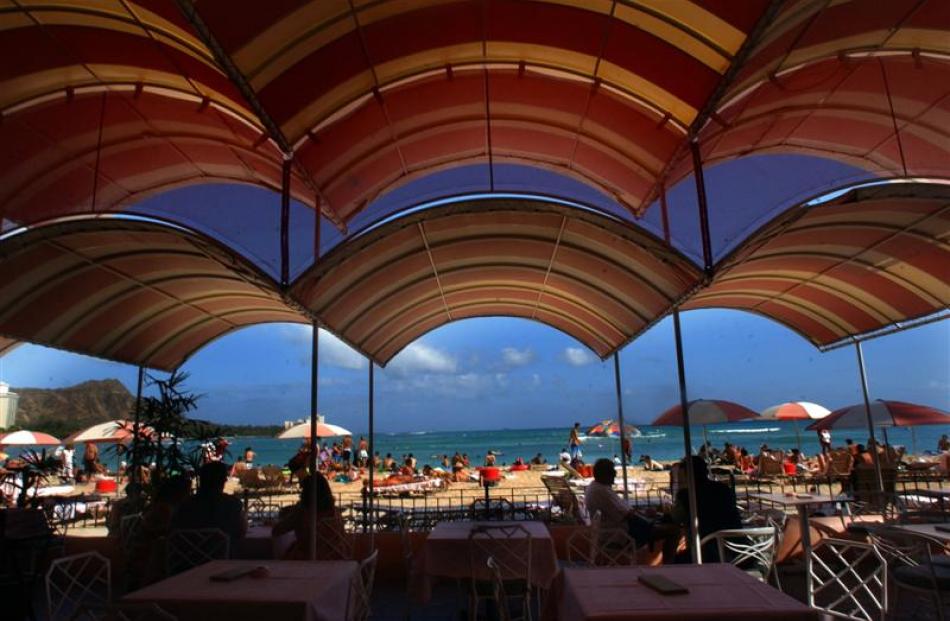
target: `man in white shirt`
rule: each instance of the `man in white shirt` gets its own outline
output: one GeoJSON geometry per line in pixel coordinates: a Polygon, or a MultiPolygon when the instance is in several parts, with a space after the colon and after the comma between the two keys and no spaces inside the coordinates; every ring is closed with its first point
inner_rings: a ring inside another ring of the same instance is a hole
{"type": "Polygon", "coordinates": [[[629,508],[613,488],[616,472],[612,460],[601,458],[593,466],[594,480],[585,489],[585,505],[591,517],[599,510],[601,514],[601,525],[606,528],[619,528],[625,530],[640,546],[657,541],[663,541],[663,562],[672,562],[680,536],[680,528],[674,524],[654,524],[636,514],[633,509],[629,508]]]}
{"type": "Polygon", "coordinates": [[[571,458],[570,454],[568,452],[565,448],[562,448],[562,450],[559,456],[560,462],[565,463],[570,462],[571,458]]]}

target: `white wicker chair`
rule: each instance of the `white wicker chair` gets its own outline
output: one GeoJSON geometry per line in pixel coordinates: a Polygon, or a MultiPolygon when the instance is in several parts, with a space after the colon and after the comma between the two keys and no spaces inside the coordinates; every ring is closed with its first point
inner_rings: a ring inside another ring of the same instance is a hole
{"type": "Polygon", "coordinates": [[[469,599],[469,619],[474,620],[477,616],[480,602],[494,599],[494,589],[491,584],[492,574],[488,567],[487,561],[491,557],[506,586],[506,597],[509,604],[514,600],[520,601],[523,619],[531,619],[531,553],[532,543],[530,534],[523,526],[516,524],[500,524],[498,525],[484,525],[473,529],[469,536],[470,566],[472,578],[469,599]]]}
{"type": "Polygon", "coordinates": [[[376,568],[378,557],[378,550],[374,550],[367,558],[360,562],[359,571],[351,585],[348,613],[347,617],[349,621],[366,621],[371,613],[371,598],[374,585],[376,568]]]}
{"type": "Polygon", "coordinates": [[[82,606],[92,604],[108,605],[111,601],[111,566],[109,560],[97,552],[87,552],[57,559],[52,562],[46,576],[47,607],[49,619],[53,620],[69,618],[80,610],[82,606]]]}
{"type": "Polygon", "coordinates": [[[172,531],[167,538],[166,547],[166,570],[169,575],[173,575],[214,560],[228,559],[230,555],[230,541],[227,535],[219,529],[182,529],[172,531]]]}
{"type": "Polygon", "coordinates": [[[765,527],[721,530],[711,534],[702,539],[701,546],[710,541],[716,541],[720,562],[730,563],[754,575],[764,582],[769,582],[770,577],[774,576],[777,586],[781,589],[778,574],[775,570],[775,560],[779,539],[778,529],[773,526],[765,527]]]}
{"type": "Polygon", "coordinates": [[[884,620],[887,609],[887,563],[879,551],[871,544],[855,541],[826,538],[819,542],[812,551],[812,576],[815,607],[837,617],[859,621],[884,620]]]}

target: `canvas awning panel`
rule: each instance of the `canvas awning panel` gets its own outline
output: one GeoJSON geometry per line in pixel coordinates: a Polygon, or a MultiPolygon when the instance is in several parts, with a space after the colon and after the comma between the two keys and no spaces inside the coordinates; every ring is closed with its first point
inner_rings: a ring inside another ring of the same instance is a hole
{"type": "Polygon", "coordinates": [[[950,186],[938,184],[885,184],[854,190],[828,203],[792,209],[756,234],[719,266],[712,284],[683,304],[683,310],[718,307],[756,312],[784,324],[818,346],[826,346],[846,338],[878,330],[891,325],[937,313],[950,307],[950,186]]]}
{"type": "MultiPolygon", "coordinates": [[[[864,169],[877,177],[950,177],[950,4],[943,0],[895,0],[891,2],[788,2],[769,24],[760,40],[741,68],[698,137],[706,164],[755,153],[796,152],[835,159],[864,169]]],[[[679,179],[692,172],[692,163],[685,157],[679,161],[673,179],[679,179]]]]}
{"type": "MultiPolygon", "coordinates": [[[[56,0],[42,3],[0,2],[0,116],[0,220],[9,227],[34,223],[69,214],[107,211],[128,205],[148,195],[185,184],[222,181],[257,184],[274,189],[280,189],[282,156],[232,81],[219,68],[207,47],[193,32],[174,2],[156,0],[83,2],[56,0]]],[[[297,174],[291,188],[298,199],[312,205],[315,194],[297,174]]]]}
{"type": "Polygon", "coordinates": [[[10,352],[21,344],[20,341],[0,336],[0,357],[10,352]]]}
{"type": "Polygon", "coordinates": [[[102,219],[65,222],[35,229],[4,240],[0,248],[0,334],[8,337],[147,367],[170,370],[181,364],[190,354],[212,340],[246,325],[271,322],[308,322],[305,316],[283,301],[273,282],[249,263],[220,246],[180,229],[154,223],[117,219],[102,219]]]}
{"type": "Polygon", "coordinates": [[[604,0],[365,2],[326,0],[251,3],[237,12],[230,0],[205,0],[194,4],[199,17],[249,83],[260,102],[295,149],[296,160],[312,175],[323,199],[342,220],[348,220],[381,192],[437,169],[488,162],[528,163],[582,179],[637,211],[661,171],[768,4],[763,0],[739,2],[697,1],[620,3],[604,0]]]}
{"type": "Polygon", "coordinates": [[[701,279],[697,267],[646,233],[598,214],[536,201],[489,200],[469,202],[427,210],[387,223],[334,250],[295,283],[290,294],[314,313],[327,328],[382,365],[415,339],[445,323],[471,317],[510,316],[534,319],[569,334],[604,358],[662,316],[701,279]]]}

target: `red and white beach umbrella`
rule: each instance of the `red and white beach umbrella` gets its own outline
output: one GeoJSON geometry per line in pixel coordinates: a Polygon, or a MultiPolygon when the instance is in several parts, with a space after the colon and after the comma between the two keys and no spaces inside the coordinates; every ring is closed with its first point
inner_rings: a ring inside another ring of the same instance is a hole
{"type": "MultiPolygon", "coordinates": [[[[277,436],[278,439],[310,438],[310,422],[305,422],[286,429],[277,436]]],[[[317,425],[317,437],[320,438],[352,435],[351,432],[339,426],[330,424],[320,421],[317,425]]]]}
{"type": "MultiPolygon", "coordinates": [[[[120,419],[97,424],[72,434],[66,438],[64,442],[82,443],[87,442],[125,442],[133,438],[134,421],[120,419]]],[[[150,435],[153,431],[145,426],[140,426],[140,437],[150,435]]]]}
{"type": "MultiPolygon", "coordinates": [[[[871,417],[874,427],[911,427],[921,425],[950,425],[950,414],[938,408],[922,405],[896,401],[876,400],[870,404],[871,417]]],[[[812,430],[847,428],[859,428],[868,426],[864,403],[849,406],[836,410],[826,417],[811,424],[807,429],[812,430]]]]}
{"type": "MultiPolygon", "coordinates": [[[[758,414],[752,410],[737,403],[721,400],[694,400],[689,403],[689,417],[691,425],[704,425],[733,422],[742,420],[758,418],[758,414]]],[[[652,424],[658,426],[682,426],[684,419],[681,406],[677,404],[660,415],[652,424]]]]}
{"type": "Polygon", "coordinates": [[[830,410],[820,405],[811,402],[799,401],[794,402],[787,402],[766,408],[761,413],[762,418],[786,421],[791,420],[795,421],[802,420],[809,420],[822,419],[830,414],[830,410]]]}
{"type": "Polygon", "coordinates": [[[45,433],[22,430],[3,434],[0,438],[0,446],[33,446],[48,445],[55,446],[61,444],[61,441],[55,437],[45,433]]]}
{"type": "Polygon", "coordinates": [[[783,421],[795,421],[795,430],[799,452],[802,450],[802,446],[799,425],[799,421],[806,420],[815,420],[824,418],[830,414],[830,410],[820,405],[810,402],[799,401],[797,402],[787,402],[769,407],[761,412],[761,418],[783,421]]]}

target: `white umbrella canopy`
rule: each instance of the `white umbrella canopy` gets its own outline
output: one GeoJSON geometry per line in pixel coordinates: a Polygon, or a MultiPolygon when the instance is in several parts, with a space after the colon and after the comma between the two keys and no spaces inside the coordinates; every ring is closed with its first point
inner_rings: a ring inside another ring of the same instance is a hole
{"type": "MultiPolygon", "coordinates": [[[[64,442],[82,443],[87,442],[124,442],[133,438],[134,421],[118,419],[97,424],[82,430],[75,432],[66,438],[64,442]]],[[[140,432],[140,437],[150,435],[153,430],[141,425],[140,432]]]]}
{"type": "Polygon", "coordinates": [[[22,430],[0,435],[0,446],[27,446],[50,445],[55,446],[63,443],[54,436],[40,432],[35,432],[26,430],[22,430]]]}
{"type": "Polygon", "coordinates": [[[787,402],[772,406],[765,409],[761,412],[761,418],[783,421],[794,421],[798,449],[801,453],[802,448],[801,435],[799,425],[799,421],[806,420],[817,420],[827,417],[831,412],[827,408],[812,402],[799,401],[795,402],[787,402]]]}
{"type": "Polygon", "coordinates": [[[827,416],[831,413],[828,409],[816,403],[803,401],[797,401],[793,402],[787,402],[771,406],[765,409],[760,413],[762,418],[778,420],[814,420],[823,418],[827,416]]]}
{"type": "MultiPolygon", "coordinates": [[[[305,422],[293,426],[278,434],[277,439],[287,439],[310,438],[310,422],[305,422]]],[[[340,426],[322,422],[317,423],[317,437],[320,438],[353,435],[350,431],[340,426]]]]}

